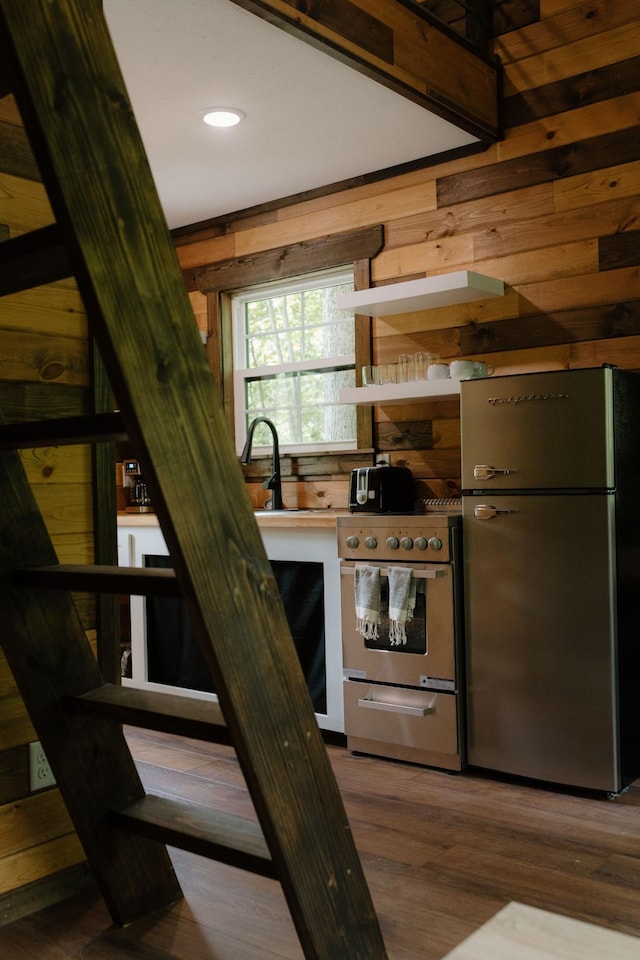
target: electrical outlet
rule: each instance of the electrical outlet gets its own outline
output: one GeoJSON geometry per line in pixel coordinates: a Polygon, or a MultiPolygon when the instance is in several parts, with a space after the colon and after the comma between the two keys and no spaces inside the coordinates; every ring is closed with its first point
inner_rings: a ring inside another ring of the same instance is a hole
{"type": "Polygon", "coordinates": [[[33,792],[55,785],[56,782],[45,753],[40,742],[36,741],[29,744],[29,761],[30,791],[33,792]]]}
{"type": "Polygon", "coordinates": [[[376,465],[390,465],[390,455],[387,453],[378,453],[376,457],[376,465]]]}

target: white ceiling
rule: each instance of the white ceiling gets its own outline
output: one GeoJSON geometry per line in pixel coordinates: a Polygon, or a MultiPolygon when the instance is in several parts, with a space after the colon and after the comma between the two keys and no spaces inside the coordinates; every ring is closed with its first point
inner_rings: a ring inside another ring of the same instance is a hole
{"type": "Polygon", "coordinates": [[[177,228],[475,142],[475,138],[366,77],[227,0],[104,0],[105,14],[170,229],[177,228]],[[212,106],[231,106],[245,111],[246,119],[236,128],[218,130],[204,124],[200,115],[212,106]]]}

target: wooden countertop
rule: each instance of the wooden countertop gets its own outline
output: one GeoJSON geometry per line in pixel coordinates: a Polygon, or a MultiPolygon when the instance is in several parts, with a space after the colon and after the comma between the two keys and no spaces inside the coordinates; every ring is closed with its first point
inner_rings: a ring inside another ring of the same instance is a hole
{"type": "Polygon", "coordinates": [[[447,955],[443,960],[520,960],[606,960],[637,960],[640,955],[640,939],[632,936],[539,909],[512,902],[447,955]]]}
{"type": "Polygon", "coordinates": [[[123,512],[119,511],[117,514],[117,526],[147,527],[156,527],[160,525],[157,517],[154,513],[144,513],[146,514],[123,512]]]}
{"type": "MultiPolygon", "coordinates": [[[[256,511],[254,515],[260,528],[286,528],[290,529],[329,528],[335,528],[337,518],[341,516],[352,516],[347,510],[306,510],[302,509],[287,511],[256,511]]],[[[153,513],[139,513],[119,512],[117,516],[118,526],[145,527],[155,527],[159,525],[158,517],[153,513]]]]}

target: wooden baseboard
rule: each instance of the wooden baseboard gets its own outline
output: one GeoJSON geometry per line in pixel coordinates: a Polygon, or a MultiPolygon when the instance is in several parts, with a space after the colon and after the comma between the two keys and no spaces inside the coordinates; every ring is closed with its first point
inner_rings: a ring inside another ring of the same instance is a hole
{"type": "Polygon", "coordinates": [[[69,898],[90,887],[95,887],[95,880],[87,864],[82,863],[0,896],[0,927],[69,898]]]}
{"type": "Polygon", "coordinates": [[[336,731],[324,730],[320,730],[322,737],[325,744],[328,745],[346,748],[347,744],[347,739],[345,734],[336,731]]]}

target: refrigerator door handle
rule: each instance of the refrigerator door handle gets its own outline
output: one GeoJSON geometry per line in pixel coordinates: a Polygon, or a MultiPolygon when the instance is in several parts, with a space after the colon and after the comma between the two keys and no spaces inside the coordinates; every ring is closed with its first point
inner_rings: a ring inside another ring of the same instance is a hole
{"type": "Polygon", "coordinates": [[[473,475],[475,480],[489,480],[498,475],[502,476],[509,475],[512,471],[507,468],[497,468],[487,465],[475,465],[473,469],[473,475]]]}
{"type": "Polygon", "coordinates": [[[512,512],[508,509],[501,509],[485,504],[478,504],[474,506],[474,518],[482,520],[488,520],[493,518],[500,514],[508,514],[512,512]]]}

